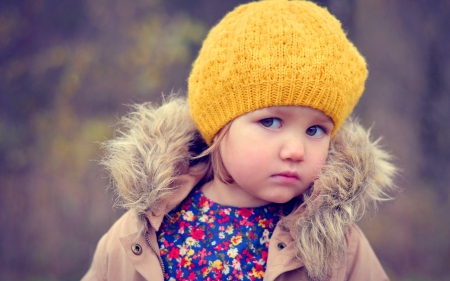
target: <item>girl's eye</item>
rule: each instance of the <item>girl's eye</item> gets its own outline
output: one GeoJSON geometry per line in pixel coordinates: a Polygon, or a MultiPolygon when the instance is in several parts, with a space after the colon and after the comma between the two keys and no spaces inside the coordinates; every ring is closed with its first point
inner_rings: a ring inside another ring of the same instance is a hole
{"type": "Polygon", "coordinates": [[[306,134],[313,137],[318,138],[319,138],[325,134],[325,131],[319,126],[315,125],[310,127],[306,130],[306,134]]]}
{"type": "Polygon", "coordinates": [[[268,118],[260,120],[261,125],[267,128],[274,129],[280,128],[281,126],[281,120],[278,118],[268,118]]]}

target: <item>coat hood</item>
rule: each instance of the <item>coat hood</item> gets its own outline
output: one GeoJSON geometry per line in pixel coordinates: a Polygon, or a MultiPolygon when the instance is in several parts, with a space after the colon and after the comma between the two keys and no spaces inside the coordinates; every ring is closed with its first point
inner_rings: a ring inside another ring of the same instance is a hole
{"type": "MultiPolygon", "coordinates": [[[[381,149],[378,141],[371,141],[370,131],[365,130],[358,122],[350,118],[332,138],[327,161],[310,191],[304,196],[302,204],[280,222],[289,230],[295,242],[298,256],[304,263],[311,277],[324,279],[331,266],[345,251],[344,237],[347,229],[351,224],[359,220],[369,206],[375,206],[378,202],[390,199],[387,193],[394,189],[392,180],[396,170],[391,163],[389,154],[381,149]]],[[[146,217],[148,213],[159,213],[171,210],[164,204],[176,192],[180,185],[176,179],[187,173],[191,174],[190,161],[193,155],[197,154],[196,149],[204,145],[189,114],[189,108],[184,98],[171,98],[158,107],[148,103],[135,105],[132,112],[123,118],[117,137],[103,144],[107,153],[101,162],[112,175],[112,187],[118,195],[118,205],[126,209],[134,209],[140,220],[142,231],[146,225],[146,217]]]]}

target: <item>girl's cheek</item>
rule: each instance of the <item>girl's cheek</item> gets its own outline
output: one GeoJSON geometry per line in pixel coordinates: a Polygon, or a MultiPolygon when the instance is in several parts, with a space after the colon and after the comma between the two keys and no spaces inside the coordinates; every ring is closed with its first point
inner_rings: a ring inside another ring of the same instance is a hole
{"type": "Polygon", "coordinates": [[[324,166],[326,162],[327,156],[327,155],[325,156],[320,159],[319,160],[317,163],[316,168],[317,166],[317,170],[316,173],[320,173],[319,172],[324,166]]]}

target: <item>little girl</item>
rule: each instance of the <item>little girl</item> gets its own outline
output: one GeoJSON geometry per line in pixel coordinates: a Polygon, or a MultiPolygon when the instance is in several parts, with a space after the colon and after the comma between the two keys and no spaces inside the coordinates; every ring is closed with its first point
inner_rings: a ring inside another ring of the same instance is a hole
{"type": "Polygon", "coordinates": [[[351,119],[346,121],[363,92],[367,72],[365,60],[346,37],[339,22],[327,10],[307,1],[268,0],[241,5],[228,14],[210,31],[194,64],[189,79],[188,99],[172,98],[158,108],[148,104],[137,105],[135,111],[124,118],[125,129],[117,139],[105,143],[108,153],[104,163],[114,178],[114,185],[124,207],[129,209],[100,240],[91,267],[82,280],[353,280],[389,280],[369,244],[356,223],[367,207],[387,198],[386,192],[391,186],[395,169],[388,161],[390,156],[370,141],[368,132],[351,119]]]}

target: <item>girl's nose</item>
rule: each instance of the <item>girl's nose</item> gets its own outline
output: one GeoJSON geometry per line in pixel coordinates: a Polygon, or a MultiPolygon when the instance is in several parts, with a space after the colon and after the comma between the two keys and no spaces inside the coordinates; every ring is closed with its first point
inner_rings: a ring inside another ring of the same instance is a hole
{"type": "Polygon", "coordinates": [[[280,155],[281,159],[285,160],[296,161],[304,161],[305,159],[305,148],[304,144],[300,138],[295,138],[289,140],[285,142],[280,152],[280,155]]]}

